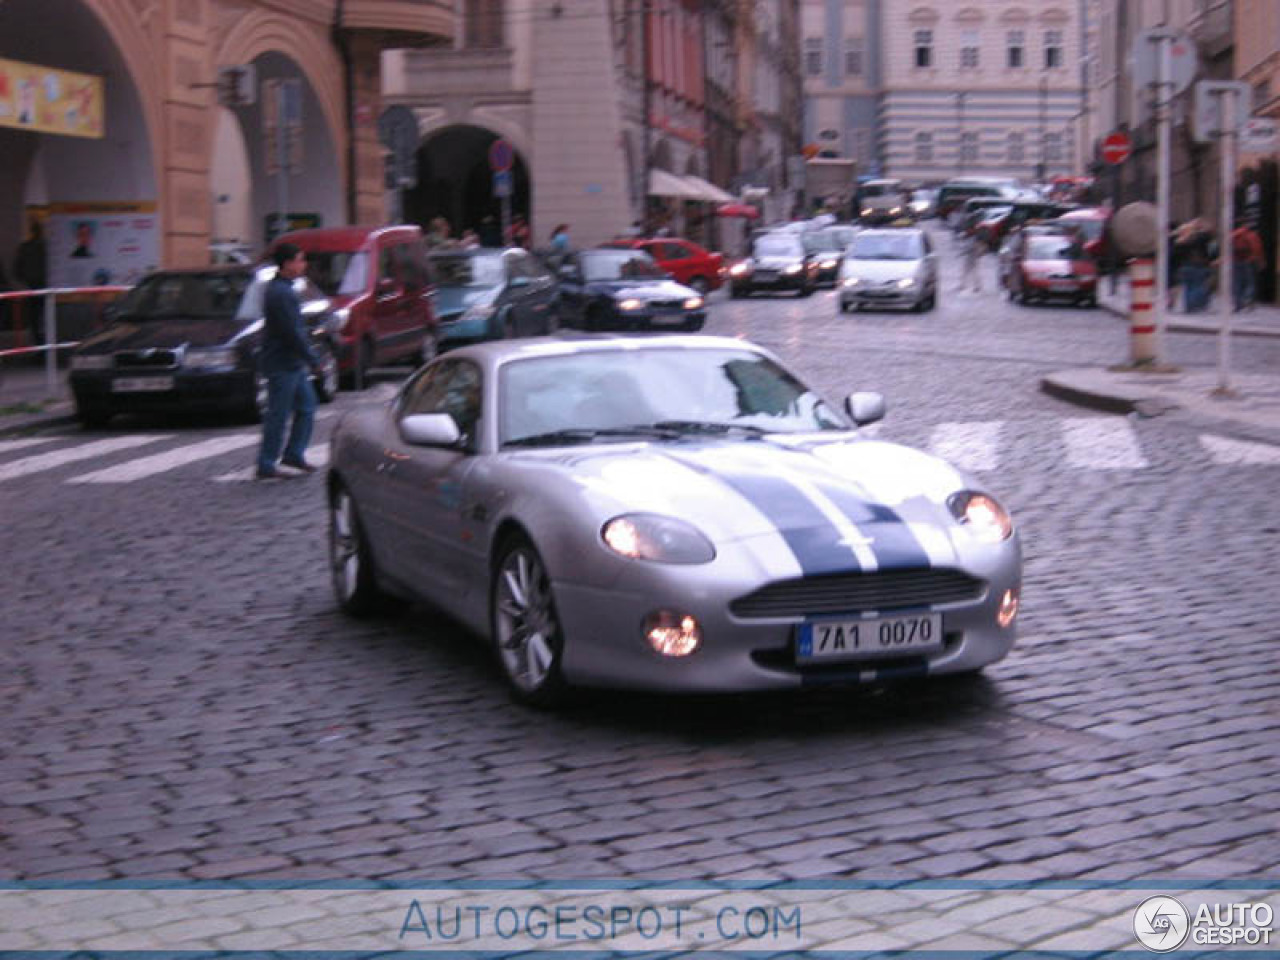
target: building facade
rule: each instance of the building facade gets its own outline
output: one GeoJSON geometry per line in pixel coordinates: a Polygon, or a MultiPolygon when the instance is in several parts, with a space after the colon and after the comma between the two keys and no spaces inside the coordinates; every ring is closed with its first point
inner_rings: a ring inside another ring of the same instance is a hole
{"type": "MultiPolygon", "coordinates": [[[[257,248],[281,212],[327,223],[383,219],[382,152],[377,142],[383,48],[448,43],[456,30],[454,0],[7,0],[0,7],[0,58],[11,63],[6,71],[45,77],[37,88],[50,117],[71,115],[93,101],[71,104],[67,90],[95,77],[102,92],[97,136],[69,135],[21,123],[22,110],[0,118],[0,257],[9,262],[31,216],[58,210],[77,210],[81,229],[108,230],[111,209],[137,213],[136,223],[150,225],[132,241],[149,244],[146,266],[207,264],[213,239],[234,239],[257,248]],[[287,108],[283,174],[277,170],[279,154],[267,149],[274,108],[282,102],[287,108]],[[252,67],[237,97],[218,97],[221,68],[252,67]]],[[[91,272],[97,281],[129,279],[104,251],[91,272]]]]}
{"type": "Polygon", "coordinates": [[[802,9],[802,64],[806,101],[803,140],[809,154],[855,159],[862,174],[874,177],[881,173],[877,128],[880,88],[880,33],[877,18],[881,6],[873,0],[805,0],[802,9]]]}

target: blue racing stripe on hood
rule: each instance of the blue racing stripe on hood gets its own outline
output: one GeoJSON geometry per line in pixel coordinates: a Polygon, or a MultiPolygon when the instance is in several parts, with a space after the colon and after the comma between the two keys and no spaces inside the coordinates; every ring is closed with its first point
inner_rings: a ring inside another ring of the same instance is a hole
{"type": "Polygon", "coordinates": [[[848,488],[821,478],[816,478],[811,482],[867,535],[874,539],[869,548],[874,552],[880,569],[928,568],[932,565],[928,554],[900,515],[886,505],[869,501],[848,488]]]}

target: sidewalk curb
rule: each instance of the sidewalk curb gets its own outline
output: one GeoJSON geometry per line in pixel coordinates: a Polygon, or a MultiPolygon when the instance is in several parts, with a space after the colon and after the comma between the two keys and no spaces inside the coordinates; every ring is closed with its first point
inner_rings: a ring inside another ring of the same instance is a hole
{"type": "Polygon", "coordinates": [[[1053,375],[1041,378],[1040,384],[1041,392],[1074,405],[1124,415],[1138,411],[1143,400],[1123,397],[1090,390],[1069,384],[1057,379],[1053,375]]]}
{"type": "MultiPolygon", "coordinates": [[[[1195,333],[1210,335],[1217,335],[1221,332],[1217,326],[1211,326],[1205,323],[1191,323],[1166,319],[1166,330],[1170,332],[1195,333]]],[[[1231,337],[1280,338],[1280,331],[1251,326],[1232,326],[1231,337]]],[[[1101,309],[1127,322],[1130,314],[1120,308],[1099,298],[1098,304],[1101,309]]]]}
{"type": "Polygon", "coordinates": [[[20,414],[9,417],[0,417],[0,438],[8,437],[49,428],[76,424],[78,421],[74,411],[20,414]]]}

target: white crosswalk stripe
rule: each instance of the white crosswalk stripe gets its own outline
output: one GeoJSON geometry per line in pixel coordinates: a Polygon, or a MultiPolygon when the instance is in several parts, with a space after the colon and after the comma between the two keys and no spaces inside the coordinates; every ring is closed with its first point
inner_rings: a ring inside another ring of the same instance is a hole
{"type": "Polygon", "coordinates": [[[1091,470],[1141,470],[1149,465],[1143,456],[1131,424],[1127,419],[1110,417],[1064,419],[1061,424],[1068,464],[1077,468],[1091,470]]]}
{"type": "Polygon", "coordinates": [[[1280,446],[1270,444],[1238,440],[1220,436],[1206,434],[1199,437],[1200,444],[1209,453],[1213,463],[1225,465],[1280,465],[1280,446]]]}
{"type": "Polygon", "coordinates": [[[57,438],[51,437],[32,437],[10,440],[0,441],[0,454],[4,454],[10,452],[28,448],[33,446],[50,443],[57,438]]]}
{"type": "Polygon", "coordinates": [[[99,484],[112,484],[125,483],[166,472],[191,463],[257,444],[260,440],[258,433],[223,436],[175,448],[164,452],[73,478],[67,482],[78,484],[94,483],[99,484]]]}
{"type": "Polygon", "coordinates": [[[31,456],[0,466],[0,481],[7,480],[57,468],[65,465],[149,444],[168,438],[154,435],[129,435],[111,438],[31,456]]]}
{"type": "Polygon", "coordinates": [[[998,449],[1004,425],[1003,421],[943,422],[934,428],[929,443],[929,451],[962,469],[975,472],[996,470],[998,463],[998,449]]]}
{"type": "MultiPolygon", "coordinates": [[[[246,482],[255,480],[256,465],[251,465],[219,475],[213,479],[219,483],[246,482]]],[[[307,461],[317,468],[326,467],[329,461],[329,445],[326,441],[309,447],[306,455],[307,461]]]]}

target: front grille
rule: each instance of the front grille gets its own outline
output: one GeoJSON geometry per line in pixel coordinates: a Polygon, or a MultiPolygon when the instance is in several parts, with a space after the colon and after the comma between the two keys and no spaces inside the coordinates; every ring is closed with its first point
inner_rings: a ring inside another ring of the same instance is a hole
{"type": "Polygon", "coordinates": [[[776,582],[731,602],[730,609],[735,616],[746,618],[789,617],[926,607],[932,605],[972,601],[982,596],[986,583],[957,570],[928,568],[839,574],[776,582]]]}
{"type": "Polygon", "coordinates": [[[654,310],[683,310],[684,300],[654,300],[649,303],[649,307],[654,310]]]}
{"type": "Polygon", "coordinates": [[[115,352],[114,363],[116,369],[145,369],[149,370],[164,369],[173,369],[179,367],[179,357],[177,351],[166,349],[149,349],[145,350],[125,351],[115,352]]]}

